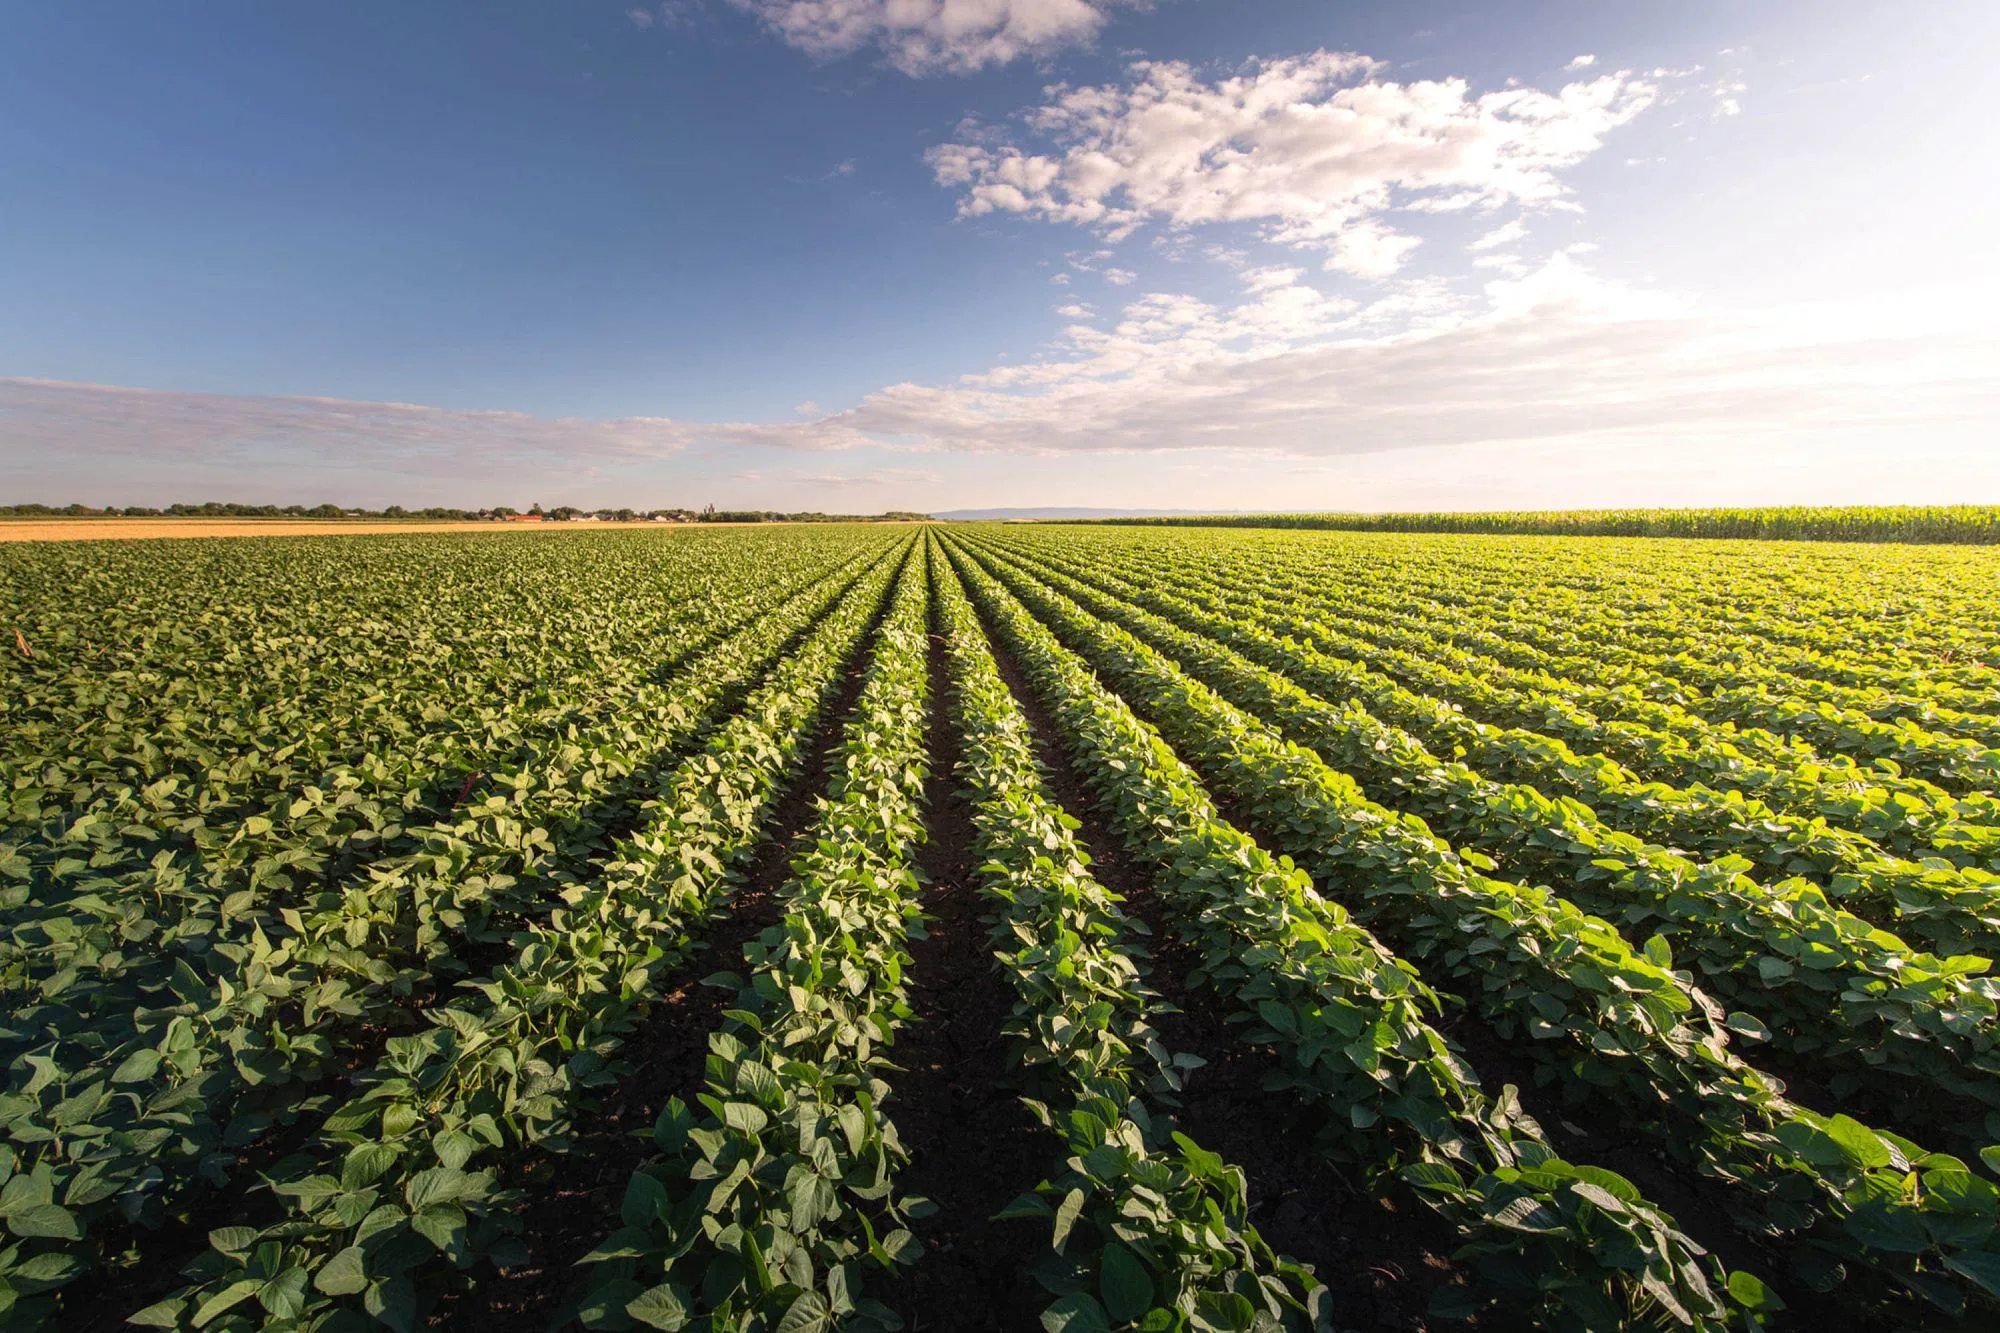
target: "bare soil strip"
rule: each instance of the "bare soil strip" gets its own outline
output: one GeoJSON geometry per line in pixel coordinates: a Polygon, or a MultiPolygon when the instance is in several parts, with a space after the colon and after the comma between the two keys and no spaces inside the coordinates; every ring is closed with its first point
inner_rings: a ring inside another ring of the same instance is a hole
{"type": "Polygon", "coordinates": [[[938,1211],[912,1228],[926,1248],[917,1263],[880,1294],[903,1315],[911,1333],[1034,1329],[1047,1298],[1027,1273],[1039,1251],[1043,1230],[1033,1223],[993,1221],[993,1215],[1048,1174],[1062,1145],[1022,1105],[1001,1029],[1014,1000],[988,945],[987,903],[973,884],[974,827],[956,778],[961,742],[951,714],[935,597],[931,607],[929,772],[926,792],[927,840],[919,861],[927,881],[925,938],[912,940],[909,976],[913,1020],[901,1029],[891,1056],[901,1071],[889,1076],[896,1095],[887,1108],[912,1159],[902,1173],[902,1190],[932,1200],[938,1211]]]}
{"type": "MultiPolygon", "coordinates": [[[[647,1024],[626,1042],[619,1056],[633,1067],[607,1104],[580,1118],[576,1149],[558,1158],[537,1157],[522,1184],[539,1191],[536,1205],[524,1214],[531,1262],[503,1273],[481,1271],[475,1289],[449,1296],[431,1322],[449,1328],[471,1320],[490,1331],[549,1327],[568,1292],[575,1262],[609,1230],[631,1171],[649,1153],[650,1139],[642,1138],[671,1094],[690,1102],[702,1090],[707,1037],[736,996],[733,990],[699,985],[709,969],[739,966],[742,945],[777,919],[772,892],[788,872],[793,839],[809,827],[848,714],[860,693],[867,654],[889,604],[883,601],[844,670],[845,679],[807,751],[807,769],[774,804],[767,826],[771,832],[675,990],[661,996],[647,1024]]],[[[149,1249],[138,1266],[65,1308],[65,1326],[92,1331],[126,1329],[126,1314],[168,1294],[181,1283],[180,1268],[207,1249],[207,1232],[226,1225],[266,1225],[279,1219],[274,1197],[253,1185],[250,1171],[271,1164],[317,1129],[327,1106],[299,1106],[294,1119],[245,1155],[231,1188],[211,1191],[192,1210],[190,1226],[137,1237],[149,1249]]],[[[358,1033],[346,1074],[372,1066],[388,1038],[420,1026],[421,1005],[413,1000],[394,1006],[394,1020],[371,1024],[358,1033]]],[[[675,761],[692,751],[756,689],[767,673],[734,689],[714,720],[676,750],[675,761]]],[[[482,957],[497,963],[504,949],[493,943],[476,947],[482,957]]],[[[336,1093],[346,1079],[334,1075],[316,1089],[336,1093]]],[[[820,623],[821,617],[788,640],[787,651],[820,623]]],[[[618,831],[638,825],[637,803],[618,831]]]]}
{"type": "Polygon", "coordinates": [[[605,1103],[579,1119],[573,1150],[546,1162],[543,1175],[523,1182],[536,1192],[535,1204],[522,1214],[530,1261],[502,1273],[482,1272],[476,1286],[447,1300],[431,1321],[437,1326],[543,1330],[564,1321],[575,1290],[577,1261],[612,1230],[628,1179],[654,1153],[649,1131],[671,1097],[691,1105],[704,1089],[709,1037],[738,998],[735,986],[704,984],[702,979],[717,972],[743,973],[742,947],[780,919],[777,891],[789,874],[797,840],[810,833],[843,733],[865,682],[865,669],[890,602],[885,599],[843,670],[844,678],[809,747],[806,768],[786,789],[768,815],[769,834],[676,988],[660,996],[643,1027],[626,1041],[619,1055],[631,1068],[605,1103]]]}
{"type": "Polygon", "coordinates": [[[1400,1198],[1372,1193],[1312,1148],[1316,1134],[1310,1116],[1289,1093],[1268,1091],[1263,1084],[1274,1063],[1266,1053],[1245,1047],[1227,1023],[1225,1007],[1206,989],[1191,989],[1182,978],[1192,961],[1176,943],[1147,875],[1129,860],[1097,814],[1094,799],[1058,743],[1055,725],[1001,642],[987,635],[1003,678],[1027,715],[1051,793],[1063,808],[1083,823],[1076,834],[1092,858],[1092,874],[1126,901],[1126,911],[1151,929],[1157,945],[1141,966],[1171,1012],[1155,1012],[1155,1023],[1169,1049],[1189,1051],[1209,1062],[1189,1076],[1177,1122],[1200,1144],[1246,1172],[1251,1221],[1273,1248],[1308,1264],[1334,1292],[1341,1327],[1405,1330],[1492,1330],[1506,1327],[1492,1315],[1442,1325],[1425,1314],[1432,1291],[1461,1277],[1449,1257],[1459,1238],[1435,1216],[1400,1198]]]}

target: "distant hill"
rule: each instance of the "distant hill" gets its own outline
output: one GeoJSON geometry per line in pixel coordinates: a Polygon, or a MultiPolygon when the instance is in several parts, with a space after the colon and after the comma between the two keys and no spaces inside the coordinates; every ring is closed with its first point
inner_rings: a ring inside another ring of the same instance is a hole
{"type": "Polygon", "coordinates": [[[1007,508],[973,509],[934,512],[934,518],[950,521],[988,521],[1054,519],[1075,519],[1079,520],[1138,517],[1191,517],[1233,513],[1241,511],[1211,511],[1172,509],[1125,509],[1078,507],[1043,507],[1039,508],[1007,508]]]}

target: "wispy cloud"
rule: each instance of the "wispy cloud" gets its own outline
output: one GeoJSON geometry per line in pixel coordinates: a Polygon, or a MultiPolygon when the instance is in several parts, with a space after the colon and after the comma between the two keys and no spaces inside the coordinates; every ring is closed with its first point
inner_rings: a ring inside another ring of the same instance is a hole
{"type": "Polygon", "coordinates": [[[911,76],[968,72],[1026,57],[1037,57],[1093,40],[1108,22],[1113,8],[1138,4],[1144,0],[730,0],[738,8],[754,15],[781,39],[817,59],[835,59],[866,49],[877,49],[891,66],[911,76]]]}
{"type": "Polygon", "coordinates": [[[864,473],[856,474],[816,474],[794,478],[796,482],[808,485],[841,488],[876,487],[888,485],[933,484],[942,480],[941,474],[931,469],[879,468],[864,473]]]}
{"type": "Polygon", "coordinates": [[[1526,224],[1518,218],[1484,233],[1469,244],[1468,248],[1476,253],[1512,244],[1525,238],[1527,234],[1526,224]]]}
{"type": "MultiPolygon", "coordinates": [[[[697,443],[715,447],[1075,455],[1225,450],[1251,457],[1329,458],[1445,446],[1608,438],[1671,443],[1694,436],[1735,438],[1748,453],[1763,441],[1865,429],[1960,427],[2000,416],[2000,321],[1956,299],[1768,311],[1708,310],[1596,278],[1573,256],[1561,253],[1521,278],[1493,281],[1474,299],[1437,284],[1402,282],[1367,304],[1326,294],[1286,269],[1246,269],[1243,300],[1222,307],[1184,294],[1146,293],[1105,323],[1074,322],[1042,357],[937,384],[888,385],[847,410],[792,421],[704,423],[650,417],[597,421],[313,398],[250,398],[0,379],[0,430],[40,459],[127,458],[274,469],[323,465],[440,476],[513,463],[555,469],[657,459],[697,443]]],[[[774,483],[863,488],[936,479],[937,470],[914,467],[766,478],[774,483]]]]}
{"type": "Polygon", "coordinates": [[[1565,254],[1523,278],[1491,282],[1475,304],[1421,286],[1357,308],[1297,285],[1269,288],[1226,310],[1183,296],[1145,296],[1110,330],[1070,330],[1068,358],[1001,368],[941,386],[897,385],[804,429],[812,434],[923,441],[937,448],[1045,453],[1218,448],[1299,456],[1352,454],[1456,444],[1565,438],[1590,433],[1641,433],[1666,441],[1690,431],[1735,432],[1748,448],[1773,433],[1841,430],[1852,425],[1968,421],[2000,411],[2000,327],[1991,322],[1941,330],[1935,310],[1703,311],[1598,280],[1565,254]]]}
{"type": "Polygon", "coordinates": [[[632,25],[642,30],[657,28],[673,29],[691,27],[702,10],[704,0],[657,0],[652,5],[630,7],[625,14],[632,25]]]}
{"type": "Polygon", "coordinates": [[[0,424],[12,439],[54,443],[73,454],[179,456],[218,462],[241,458],[269,459],[274,451],[290,457],[412,472],[455,469],[479,457],[495,461],[561,458],[599,461],[667,456],[687,446],[695,438],[684,424],[662,418],[550,419],[519,412],[457,409],[402,403],[357,402],[323,397],[254,397],[6,378],[0,380],[0,424]]]}

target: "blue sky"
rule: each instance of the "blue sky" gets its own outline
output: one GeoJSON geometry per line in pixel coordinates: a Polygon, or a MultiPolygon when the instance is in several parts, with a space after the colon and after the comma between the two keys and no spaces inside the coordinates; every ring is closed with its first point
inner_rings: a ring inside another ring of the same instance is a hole
{"type": "Polygon", "coordinates": [[[1993,312],[2000,133],[1980,89],[2000,22],[1991,4],[1317,4],[1232,0],[689,0],[685,1],[16,6],[0,56],[0,494],[11,500],[679,504],[865,510],[1010,505],[1332,509],[2000,498],[2000,343],[1993,312]]]}

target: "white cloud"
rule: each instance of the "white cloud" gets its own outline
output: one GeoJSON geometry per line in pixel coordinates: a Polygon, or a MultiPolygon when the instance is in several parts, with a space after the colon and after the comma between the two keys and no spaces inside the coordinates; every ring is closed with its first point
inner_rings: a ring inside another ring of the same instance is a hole
{"type": "Polygon", "coordinates": [[[1419,243],[1417,238],[1397,233],[1375,219],[1363,219],[1337,233],[1333,240],[1333,255],[1324,263],[1327,269],[1369,279],[1383,279],[1394,275],[1419,243]]]}
{"type": "Polygon", "coordinates": [[[1441,446],[1586,439],[1654,442],[1734,434],[1748,455],[1763,442],[1858,429],[1963,429],[2000,412],[2000,322],[1953,311],[1947,296],[1924,308],[1833,306],[1808,310],[1710,311],[1598,278],[1565,253],[1536,268],[1487,284],[1483,298],[1454,298],[1436,283],[1403,283],[1379,301],[1361,307],[1295,281],[1246,276],[1247,300],[1224,309],[1185,295],[1152,293],[1131,303],[1113,328],[1069,327],[1050,360],[1001,367],[945,385],[899,384],[870,395],[857,407],[796,429],[824,447],[900,441],[904,447],[1041,454],[1237,450],[1247,455],[1338,456],[1441,446]]]}
{"type": "MultiPolygon", "coordinates": [[[[722,451],[773,449],[1062,456],[1219,452],[1219,457],[1325,459],[1446,447],[1644,448],[1668,454],[1695,440],[1732,440],[1745,460],[1814,440],[1967,438],[2000,414],[2000,304],[1952,290],[1925,297],[1771,310],[1712,310],[1601,279],[1566,252],[1487,284],[1481,296],[1455,295],[1443,280],[1399,281],[1366,305],[1320,291],[1299,268],[1244,268],[1241,300],[1223,306],[1184,294],[1148,292],[1102,323],[1071,323],[1043,356],[937,384],[891,384],[846,410],[795,421],[705,423],[653,418],[594,421],[316,398],[249,398],[0,379],[0,434],[18,446],[0,472],[12,486],[98,459],[173,469],[227,468],[230,475],[296,475],[309,468],[449,479],[534,467],[551,476],[650,461],[696,444],[722,451]]],[[[828,487],[931,480],[938,473],[910,467],[793,478],[828,487]]]]}
{"type": "Polygon", "coordinates": [[[1573,58],[1565,65],[1565,69],[1573,71],[1594,67],[1597,63],[1597,57],[1593,54],[1580,54],[1573,58]]]}
{"type": "Polygon", "coordinates": [[[1741,97],[1750,90],[1747,81],[1738,73],[1724,73],[1708,84],[1706,89],[1715,99],[1715,116],[1720,119],[1742,115],[1743,108],[1741,97]]]}
{"type": "Polygon", "coordinates": [[[1659,96],[1655,83],[1622,70],[1567,84],[1554,92],[1516,87],[1475,95],[1463,78],[1403,83],[1383,78],[1384,64],[1358,54],[1322,51],[1294,58],[1250,62],[1238,73],[1211,82],[1184,62],[1139,62],[1122,84],[1075,88],[1054,85],[1044,103],[1023,113],[1014,136],[989,127],[935,148],[927,157],[938,183],[959,191],[961,216],[1007,214],[1091,228],[1114,242],[1155,221],[1177,228],[1228,222],[1256,223],[1270,242],[1326,251],[1337,268],[1374,277],[1395,271],[1414,243],[1382,221],[1390,212],[1450,212],[1511,202],[1539,206],[1568,204],[1559,173],[1597,151],[1610,131],[1637,116],[1659,96]]]}
{"type": "Polygon", "coordinates": [[[1025,57],[1040,57],[1066,46],[1089,43],[1108,22],[1111,9],[1141,0],[730,0],[735,6],[756,16],[778,37],[816,59],[835,59],[871,47],[880,49],[889,64],[907,74],[963,73],[1025,57]]]}
{"type": "Polygon", "coordinates": [[[1240,270],[1240,276],[1248,289],[1255,292],[1279,289],[1296,285],[1304,272],[1301,268],[1285,266],[1259,266],[1255,267],[1245,267],[1240,270]]]}
{"type": "Polygon", "coordinates": [[[1104,270],[1102,275],[1106,281],[1119,286],[1129,285],[1137,280],[1137,274],[1133,271],[1115,267],[1109,267],[1104,270]]]}
{"type": "Polygon", "coordinates": [[[1467,246],[1471,251],[1478,252],[1494,249],[1522,239],[1527,235],[1527,229],[1523,220],[1515,219],[1503,225],[1485,232],[1467,246]]]}

